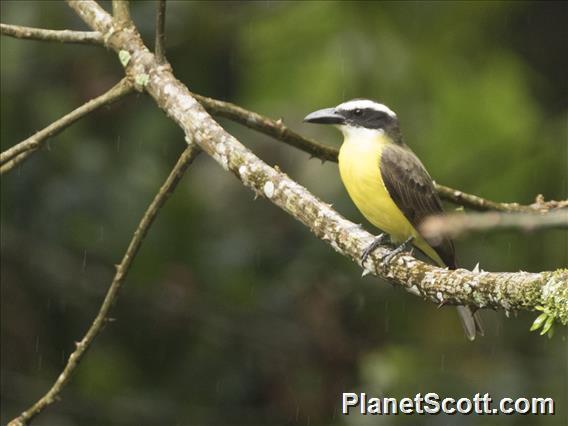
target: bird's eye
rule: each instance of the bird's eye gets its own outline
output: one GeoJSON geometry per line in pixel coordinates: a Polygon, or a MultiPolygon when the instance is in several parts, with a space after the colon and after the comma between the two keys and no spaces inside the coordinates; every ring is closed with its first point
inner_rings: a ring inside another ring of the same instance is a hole
{"type": "Polygon", "coordinates": [[[358,108],[353,111],[354,113],[354,115],[359,116],[361,116],[363,111],[361,111],[363,110],[358,108]]]}

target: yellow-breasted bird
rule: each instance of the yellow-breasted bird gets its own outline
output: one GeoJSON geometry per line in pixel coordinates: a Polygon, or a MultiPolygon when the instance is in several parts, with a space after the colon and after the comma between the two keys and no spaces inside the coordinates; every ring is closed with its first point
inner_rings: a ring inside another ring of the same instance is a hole
{"type": "MultiPolygon", "coordinates": [[[[367,220],[382,231],[389,234],[393,243],[402,244],[394,253],[400,252],[407,244],[411,243],[439,266],[453,269],[457,268],[453,243],[448,237],[435,242],[427,241],[419,232],[419,223],[428,216],[443,213],[443,208],[430,176],[419,159],[403,141],[397,115],[387,106],[368,99],[354,99],[334,107],[315,111],[305,117],[304,122],[335,125],[343,134],[344,138],[339,155],[339,167],[341,178],[352,200],[367,220]]],[[[483,330],[477,313],[473,314],[469,306],[457,306],[468,339],[473,340],[477,334],[483,335],[483,330]]],[[[381,234],[365,252],[362,258],[362,264],[370,252],[383,242],[385,235],[381,234]]]]}

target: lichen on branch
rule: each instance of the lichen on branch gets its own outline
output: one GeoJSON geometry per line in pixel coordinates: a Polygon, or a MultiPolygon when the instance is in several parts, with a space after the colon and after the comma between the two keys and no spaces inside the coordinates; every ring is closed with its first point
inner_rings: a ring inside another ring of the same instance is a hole
{"type": "MultiPolygon", "coordinates": [[[[226,170],[230,171],[246,186],[257,194],[266,198],[308,227],[317,237],[325,241],[340,253],[358,263],[364,249],[374,237],[340,215],[327,204],[316,198],[308,190],[292,180],[284,173],[267,165],[218,124],[192,95],[186,86],[176,79],[169,67],[160,66],[153,54],[145,47],[138,33],[131,29],[109,33],[108,45],[117,52],[125,50],[132,54],[128,67],[133,72],[150,76],[145,88],[154,99],[159,107],[183,129],[188,139],[194,141],[226,170]]],[[[407,255],[399,256],[387,265],[382,265],[379,259],[389,251],[386,247],[379,247],[365,266],[372,273],[407,289],[413,288],[425,298],[437,303],[452,304],[462,304],[508,310],[533,310],[544,303],[543,289],[550,273],[528,273],[524,272],[508,273],[475,272],[463,270],[451,271],[432,266],[407,255]]],[[[81,2],[71,1],[72,5],[92,28],[105,34],[110,31],[112,19],[93,2],[81,2]]],[[[558,271],[559,276],[568,282],[568,272],[558,271]]],[[[554,298],[558,303],[562,303],[562,298],[554,298]]]]}
{"type": "MultiPolygon", "coordinates": [[[[86,22],[104,37],[105,44],[119,53],[128,78],[136,82],[137,89],[147,91],[161,108],[184,130],[189,146],[152,202],[135,232],[122,260],[99,312],[84,338],[78,342],[65,367],[49,391],[28,410],[12,421],[9,425],[21,425],[26,423],[46,407],[55,401],[89,347],[100,331],[144,237],[161,207],[198,151],[193,143],[197,144],[225,169],[231,172],[246,186],[258,195],[267,199],[302,223],[319,238],[329,244],[334,250],[358,263],[364,250],[373,239],[371,235],[345,218],[278,169],[268,166],[213,120],[183,84],[174,77],[170,67],[158,60],[144,45],[135,27],[129,23],[127,3],[114,1],[115,20],[92,0],[72,1],[68,2],[86,22]]],[[[370,257],[364,269],[399,286],[438,304],[462,304],[508,310],[542,311],[532,328],[548,331],[555,320],[568,325],[568,269],[537,273],[517,272],[492,273],[483,271],[450,270],[433,267],[408,255],[399,255],[386,265],[379,260],[390,251],[385,247],[379,247],[370,257]]],[[[14,150],[4,154],[5,162],[21,161],[21,155],[29,151],[28,146],[24,144],[20,151],[14,150]]]]}

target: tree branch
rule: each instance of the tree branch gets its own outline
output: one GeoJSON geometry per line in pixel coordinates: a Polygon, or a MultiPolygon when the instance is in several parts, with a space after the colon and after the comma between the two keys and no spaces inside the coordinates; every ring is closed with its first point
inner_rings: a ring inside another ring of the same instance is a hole
{"type": "Polygon", "coordinates": [[[568,207],[568,200],[563,200],[559,201],[553,200],[545,200],[542,194],[537,195],[534,203],[527,205],[523,205],[516,203],[501,203],[482,198],[478,196],[470,194],[445,186],[439,184],[435,184],[438,192],[441,198],[447,201],[470,208],[477,211],[494,211],[514,213],[545,213],[557,209],[568,207]]]}
{"type": "Polygon", "coordinates": [[[129,23],[131,21],[129,9],[129,0],[112,0],[112,5],[113,15],[115,19],[119,22],[123,24],[129,23]]]}
{"type": "Polygon", "coordinates": [[[257,131],[263,133],[283,142],[288,144],[324,161],[328,161],[337,162],[338,153],[338,149],[320,143],[312,139],[303,136],[293,131],[283,124],[282,120],[274,120],[251,111],[229,102],[226,102],[192,93],[192,96],[199,101],[208,112],[215,116],[224,117],[257,131]]]}
{"type": "Polygon", "coordinates": [[[0,24],[0,34],[21,39],[27,39],[45,41],[55,41],[65,43],[91,44],[102,45],[103,43],[103,39],[101,33],[94,31],[89,31],[85,32],[81,31],[63,30],[54,30],[21,26],[5,24],[0,24]]]}
{"type": "Polygon", "coordinates": [[[165,203],[180,181],[183,175],[200,151],[196,144],[190,143],[183,152],[164,183],[160,188],[144,214],[134,233],[120,264],[116,265],[116,272],[102,304],[95,318],[83,338],[75,344],[75,349],[71,354],[62,372],[49,390],[33,405],[9,423],[9,426],[18,426],[25,425],[47,407],[55,402],[62,390],[68,382],[84,355],[109,319],[108,315],[117,297],[121,287],[148,231],[161,208],[165,203]]]}
{"type": "Polygon", "coordinates": [[[133,86],[126,77],[103,95],[89,101],[30,137],[5,151],[0,154],[0,175],[11,170],[40,148],[45,143],[47,139],[58,134],[66,128],[81,118],[102,106],[110,104],[114,102],[133,91],[133,86]]]}
{"type": "MultiPolygon", "coordinates": [[[[135,232],[98,314],[84,337],[70,356],[67,365],[50,390],[31,408],[9,424],[14,426],[24,424],[53,402],[67,382],[84,354],[100,331],[146,233],[166,199],[197,152],[194,141],[227,170],[232,172],[243,184],[272,202],[304,224],[319,238],[327,242],[338,252],[358,262],[363,251],[374,238],[360,227],[344,219],[328,205],[323,203],[282,172],[268,166],[226,132],[207,114],[185,86],[175,78],[168,67],[161,66],[144,45],[136,29],[113,29],[111,17],[94,2],[89,0],[77,1],[68,0],[70,4],[87,23],[105,35],[109,41],[109,46],[118,52],[127,51],[131,59],[126,67],[127,75],[147,77],[139,80],[160,107],[184,130],[189,146],[185,153],[186,158],[180,160],[152,202],[135,232]]],[[[452,271],[433,267],[406,255],[397,256],[390,264],[381,264],[379,259],[389,251],[384,247],[380,247],[371,257],[368,267],[376,274],[437,303],[469,305],[505,309],[544,310],[547,321],[555,318],[568,325],[568,270],[536,273],[495,273],[460,270],[452,271]]]]}
{"type": "Polygon", "coordinates": [[[34,151],[28,151],[19,154],[5,163],[0,166],[0,175],[2,175],[10,171],[26,160],[32,152],[36,152],[34,151]]]}
{"type": "Polygon", "coordinates": [[[166,62],[165,51],[165,30],[166,8],[166,0],[158,0],[157,4],[156,21],[156,25],[155,44],[154,49],[156,57],[158,63],[163,64],[166,62]]]}
{"type": "Polygon", "coordinates": [[[455,238],[470,233],[498,230],[517,230],[528,232],[545,229],[568,229],[568,209],[557,209],[547,214],[529,213],[507,213],[495,212],[473,213],[457,213],[446,215],[428,217],[421,225],[421,233],[428,239],[432,241],[446,237],[455,238]]]}
{"type": "MultiPolygon", "coordinates": [[[[257,157],[212,119],[181,82],[176,79],[169,68],[161,66],[157,63],[154,56],[144,45],[140,36],[134,29],[108,35],[109,47],[116,51],[127,50],[132,58],[127,68],[127,73],[148,75],[145,88],[161,109],[183,129],[187,139],[195,142],[225,169],[233,173],[244,185],[273,203],[305,225],[319,238],[331,245],[336,251],[358,263],[364,250],[373,240],[373,236],[342,217],[328,205],[319,200],[303,187],[289,178],[286,174],[269,166],[257,157]]],[[[437,303],[467,305],[509,310],[534,310],[541,306],[546,307],[551,314],[564,324],[568,324],[568,270],[536,273],[495,273],[440,269],[406,255],[399,256],[387,265],[380,263],[380,258],[390,252],[386,247],[379,247],[371,256],[366,267],[369,271],[406,289],[415,288],[424,298],[437,303]]],[[[110,32],[111,18],[93,1],[67,1],[91,27],[106,35],[110,32]]]]}
{"type": "MultiPolygon", "coordinates": [[[[215,116],[224,117],[257,131],[261,132],[310,154],[324,161],[330,161],[337,162],[338,149],[324,145],[312,139],[303,136],[291,130],[283,124],[282,120],[273,120],[234,104],[192,93],[193,97],[199,101],[208,112],[215,116]]],[[[501,203],[489,200],[442,185],[435,184],[438,193],[443,200],[479,211],[487,211],[492,210],[506,212],[542,212],[568,205],[568,200],[562,201],[544,201],[541,195],[533,205],[522,205],[515,203],[501,203]]]]}

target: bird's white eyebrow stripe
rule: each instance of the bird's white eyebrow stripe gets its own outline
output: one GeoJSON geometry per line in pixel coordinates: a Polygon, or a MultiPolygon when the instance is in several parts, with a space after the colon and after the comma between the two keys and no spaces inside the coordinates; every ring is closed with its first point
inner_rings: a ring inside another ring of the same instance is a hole
{"type": "Polygon", "coordinates": [[[391,109],[384,105],[367,99],[361,99],[357,100],[353,100],[345,102],[337,106],[336,109],[341,110],[366,109],[371,109],[383,112],[387,114],[392,117],[396,117],[396,115],[391,109]]]}

